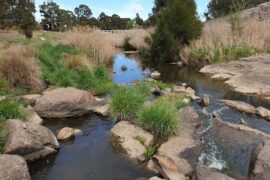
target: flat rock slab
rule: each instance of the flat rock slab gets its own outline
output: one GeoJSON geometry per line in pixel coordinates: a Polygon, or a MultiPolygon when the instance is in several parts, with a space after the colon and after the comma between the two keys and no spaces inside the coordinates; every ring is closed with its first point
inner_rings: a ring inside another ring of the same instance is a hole
{"type": "Polygon", "coordinates": [[[0,155],[0,179],[3,180],[31,180],[31,179],[27,165],[27,164],[23,158],[19,156],[15,155],[0,155]]]}
{"type": "Polygon", "coordinates": [[[153,143],[153,135],[139,127],[136,126],[132,124],[127,121],[121,121],[113,127],[111,131],[114,138],[115,137],[117,141],[117,143],[119,143],[121,147],[127,154],[131,159],[140,159],[144,154],[146,150],[146,147],[153,143]],[[139,141],[142,140],[143,144],[139,141]]]}
{"type": "Polygon", "coordinates": [[[25,123],[19,120],[8,120],[6,124],[7,131],[8,133],[6,142],[4,148],[4,153],[9,154],[19,155],[23,157],[28,161],[32,161],[37,159],[42,158],[48,155],[56,152],[59,147],[59,143],[54,135],[50,130],[45,127],[27,122],[25,123]]]}
{"type": "Polygon", "coordinates": [[[248,94],[252,94],[260,96],[266,99],[270,96],[270,56],[254,56],[252,57],[244,58],[237,61],[234,61],[230,63],[223,63],[211,65],[206,66],[199,71],[203,73],[208,74],[213,78],[225,80],[226,79],[225,83],[231,86],[235,91],[248,94]]]}
{"type": "Polygon", "coordinates": [[[87,91],[79,90],[75,88],[59,88],[53,90],[44,92],[43,96],[42,97],[37,99],[36,104],[34,108],[37,113],[42,117],[47,118],[55,118],[74,117],[83,115],[90,112],[96,105],[97,103],[95,97],[88,92],[87,91]]]}

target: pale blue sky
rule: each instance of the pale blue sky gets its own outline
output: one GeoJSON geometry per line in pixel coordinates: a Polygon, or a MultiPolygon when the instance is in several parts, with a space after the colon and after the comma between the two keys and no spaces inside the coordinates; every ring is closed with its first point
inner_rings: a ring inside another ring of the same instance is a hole
{"type": "MultiPolygon", "coordinates": [[[[104,12],[109,15],[116,14],[120,15],[121,17],[125,17],[134,18],[136,13],[140,14],[142,18],[147,19],[149,13],[151,13],[151,8],[152,10],[154,0],[53,0],[58,4],[59,4],[61,8],[71,10],[73,11],[75,7],[81,4],[85,4],[89,6],[93,12],[93,14],[96,18],[101,12],[104,12]]],[[[202,15],[206,10],[209,0],[196,0],[199,15],[202,15]]],[[[40,11],[39,10],[38,6],[44,2],[44,0],[36,0],[36,6],[38,11],[40,11]]],[[[40,20],[40,16],[37,12],[36,18],[37,16],[37,20],[40,20]]]]}

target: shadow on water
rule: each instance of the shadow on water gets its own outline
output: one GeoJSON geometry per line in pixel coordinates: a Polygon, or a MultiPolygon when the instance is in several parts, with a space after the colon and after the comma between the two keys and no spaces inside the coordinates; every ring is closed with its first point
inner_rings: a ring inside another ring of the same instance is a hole
{"type": "Polygon", "coordinates": [[[56,154],[48,158],[30,164],[30,168],[33,180],[43,179],[50,180],[72,180],[76,179],[83,180],[96,179],[103,180],[112,179],[117,180],[121,179],[125,180],[134,179],[141,177],[150,177],[151,173],[147,172],[144,167],[130,161],[123,155],[116,152],[111,145],[110,130],[113,126],[112,122],[107,119],[102,118],[96,115],[91,115],[80,118],[57,120],[46,120],[45,126],[52,130],[55,134],[60,129],[64,127],[80,128],[83,132],[83,136],[78,136],[73,140],[60,143],[60,151],[56,154]]]}

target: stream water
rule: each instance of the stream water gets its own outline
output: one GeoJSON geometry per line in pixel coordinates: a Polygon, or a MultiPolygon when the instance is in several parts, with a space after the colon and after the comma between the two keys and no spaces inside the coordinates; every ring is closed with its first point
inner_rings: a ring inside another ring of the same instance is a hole
{"type": "MultiPolygon", "coordinates": [[[[34,162],[29,165],[33,180],[39,180],[43,179],[54,180],[72,180],[76,179],[81,180],[95,179],[102,180],[112,179],[119,180],[130,180],[142,177],[150,177],[154,175],[149,172],[141,165],[130,161],[122,154],[118,152],[111,146],[110,130],[114,123],[108,119],[103,118],[96,115],[90,115],[88,116],[74,119],[54,120],[46,120],[45,126],[55,132],[64,127],[71,127],[81,129],[84,134],[75,138],[74,140],[60,143],[60,151],[46,159],[34,162]]],[[[120,54],[115,57],[114,65],[111,68],[113,72],[112,77],[115,83],[122,84],[129,84],[136,80],[141,80],[148,76],[152,70],[157,70],[162,73],[161,80],[165,82],[174,83],[185,82],[196,90],[198,96],[209,95],[211,104],[206,108],[202,108],[195,103],[191,104],[199,112],[200,118],[203,122],[205,131],[211,128],[212,121],[211,116],[213,111],[218,112],[221,118],[226,121],[239,124],[243,118],[249,126],[270,134],[270,123],[259,118],[249,116],[227,107],[218,102],[220,99],[241,100],[256,106],[263,106],[269,108],[270,105],[254,97],[234,92],[221,81],[213,80],[193,70],[180,68],[174,65],[166,64],[156,64],[142,63],[136,55],[127,56],[120,54]],[[127,66],[126,72],[121,70],[121,66],[127,66]]],[[[214,134],[208,133],[203,137],[204,145],[201,155],[198,159],[197,165],[220,170],[226,171],[237,176],[244,177],[248,175],[249,167],[249,163],[247,157],[252,151],[252,146],[234,147],[229,144],[221,147],[217,142],[221,139],[216,139],[214,134]],[[234,148],[232,156],[228,156],[228,152],[232,153],[231,148],[234,148]]]]}

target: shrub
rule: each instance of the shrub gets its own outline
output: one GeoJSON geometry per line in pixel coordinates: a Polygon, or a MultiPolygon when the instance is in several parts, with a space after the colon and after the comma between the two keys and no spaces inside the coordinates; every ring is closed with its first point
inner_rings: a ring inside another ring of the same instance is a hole
{"type": "Polygon", "coordinates": [[[19,87],[33,89],[38,89],[43,87],[43,83],[41,78],[40,69],[40,68],[35,58],[35,56],[34,52],[31,48],[21,47],[10,47],[4,55],[1,62],[0,67],[0,71],[3,77],[8,81],[11,86],[15,87],[19,87]]]}
{"type": "Polygon", "coordinates": [[[192,0],[171,0],[173,1],[168,1],[167,6],[159,13],[157,26],[156,31],[152,36],[152,40],[151,49],[150,53],[152,57],[157,59],[161,61],[173,61],[179,58],[179,53],[180,45],[184,44],[188,44],[190,40],[197,38],[201,32],[202,24],[199,20],[197,16],[196,9],[196,3],[192,0]]]}
{"type": "Polygon", "coordinates": [[[172,104],[165,101],[159,101],[152,104],[154,105],[148,106],[144,106],[141,110],[139,114],[138,123],[143,126],[147,129],[157,137],[167,137],[171,135],[173,135],[177,133],[178,125],[178,121],[177,117],[176,108],[172,104]]]}
{"type": "Polygon", "coordinates": [[[149,94],[149,90],[147,94],[146,95],[145,87],[143,86],[138,86],[140,87],[119,88],[115,90],[112,94],[112,97],[110,105],[112,115],[119,118],[121,120],[128,120],[132,121],[136,118],[138,113],[140,109],[143,105],[149,94]]]}

